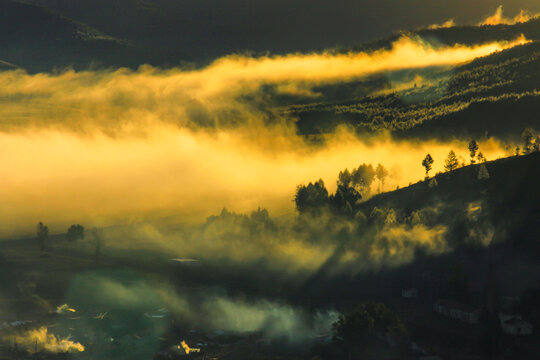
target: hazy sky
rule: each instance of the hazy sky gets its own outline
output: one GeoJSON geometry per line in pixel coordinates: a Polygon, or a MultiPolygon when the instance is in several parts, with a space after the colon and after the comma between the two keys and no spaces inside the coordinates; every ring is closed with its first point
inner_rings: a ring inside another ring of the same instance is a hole
{"type": "Polygon", "coordinates": [[[156,46],[179,49],[189,57],[214,57],[236,51],[246,50],[283,52],[318,50],[338,45],[350,46],[388,36],[398,30],[410,30],[453,19],[458,24],[474,24],[491,14],[502,4],[507,16],[513,17],[522,9],[535,13],[540,12],[540,1],[533,0],[229,0],[66,0],[31,0],[31,2],[47,5],[74,19],[84,22],[110,34],[156,46]]]}

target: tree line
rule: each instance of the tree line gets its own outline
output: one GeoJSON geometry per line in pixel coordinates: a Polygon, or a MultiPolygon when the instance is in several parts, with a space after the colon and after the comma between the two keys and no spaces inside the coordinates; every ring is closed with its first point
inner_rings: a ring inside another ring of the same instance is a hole
{"type": "MultiPolygon", "coordinates": [[[[520,148],[519,144],[515,149],[515,156],[530,154],[534,152],[540,152],[540,136],[536,135],[535,130],[526,127],[521,136],[522,143],[520,148]]],[[[473,165],[477,163],[485,163],[487,160],[483,154],[479,150],[479,146],[475,139],[473,139],[468,143],[468,148],[470,155],[470,164],[473,165]]],[[[448,172],[450,172],[466,165],[464,161],[459,159],[453,150],[450,150],[445,160],[444,169],[448,172]]],[[[432,156],[428,153],[422,161],[421,163],[425,170],[426,179],[429,178],[429,172],[431,171],[434,160],[432,156]]],[[[483,165],[479,171],[479,178],[484,177],[487,170],[483,165]]]]}
{"type": "MultiPolygon", "coordinates": [[[[67,230],[65,237],[68,241],[73,243],[79,240],[83,240],[85,237],[85,229],[83,225],[77,224],[72,224],[67,230]]],[[[39,247],[42,252],[46,251],[49,237],[49,228],[42,222],[37,223],[37,229],[36,233],[39,247]]],[[[92,236],[95,248],[94,251],[94,256],[97,261],[101,254],[102,244],[103,246],[102,236],[100,231],[95,228],[92,232],[92,236]]]]}
{"type": "Polygon", "coordinates": [[[371,164],[363,163],[353,170],[345,169],[338,174],[336,193],[330,195],[322,179],[312,183],[297,186],[294,200],[297,211],[301,214],[308,213],[314,215],[319,215],[324,208],[340,215],[353,215],[355,205],[362,199],[369,196],[371,192],[371,187],[376,179],[378,182],[378,192],[384,191],[385,182],[390,173],[381,163],[375,167],[371,164]]]}

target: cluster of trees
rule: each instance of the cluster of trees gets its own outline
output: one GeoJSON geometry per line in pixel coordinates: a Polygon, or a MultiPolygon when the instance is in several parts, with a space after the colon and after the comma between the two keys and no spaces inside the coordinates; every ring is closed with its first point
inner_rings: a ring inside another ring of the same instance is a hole
{"type": "Polygon", "coordinates": [[[314,215],[318,214],[322,208],[326,207],[335,212],[342,214],[352,214],[354,207],[361,199],[370,195],[372,183],[376,180],[379,182],[378,187],[379,192],[384,191],[385,180],[389,176],[389,172],[383,165],[379,164],[374,168],[373,165],[364,163],[357,168],[350,171],[347,168],[339,173],[337,181],[337,189],[335,194],[329,194],[322,179],[307,185],[298,185],[294,199],[298,213],[310,213],[314,215]]]}
{"type": "Polygon", "coordinates": [[[381,164],[378,164],[375,169],[371,164],[362,164],[357,168],[350,171],[346,169],[338,174],[338,186],[355,188],[362,196],[369,196],[372,183],[376,178],[379,182],[379,192],[384,191],[384,187],[385,181],[389,174],[388,170],[381,164]]]}
{"type": "MultiPolygon", "coordinates": [[[[70,242],[74,242],[78,240],[83,240],[85,236],[85,229],[83,225],[77,224],[72,224],[67,230],[66,235],[66,239],[70,242]]],[[[41,251],[45,251],[47,247],[47,243],[49,232],[48,226],[44,225],[43,222],[39,222],[37,226],[37,237],[39,245],[41,251]]],[[[101,251],[103,246],[103,243],[101,231],[94,229],[92,232],[92,237],[95,249],[94,256],[96,261],[98,261],[101,255],[101,251]]]]}
{"type": "MultiPolygon", "coordinates": [[[[461,167],[465,166],[465,161],[457,156],[453,150],[450,150],[445,161],[444,169],[449,172],[461,167]]],[[[487,160],[482,153],[478,151],[479,147],[476,141],[473,139],[468,143],[468,148],[470,155],[470,164],[483,163],[487,161],[487,160]]],[[[425,169],[426,173],[426,178],[430,177],[429,176],[429,172],[432,168],[434,160],[430,154],[428,153],[422,161],[422,165],[425,169]]]]}
{"type": "MultiPolygon", "coordinates": [[[[540,136],[536,134],[534,130],[530,128],[526,128],[521,135],[522,142],[521,147],[517,146],[515,150],[515,156],[530,154],[534,152],[540,152],[540,136]]],[[[480,150],[477,141],[473,139],[468,143],[468,148],[470,155],[470,164],[473,165],[477,163],[485,163],[487,160],[480,150]]],[[[454,151],[450,150],[445,161],[444,169],[448,172],[455,170],[458,168],[465,166],[464,160],[458,158],[454,151]]],[[[425,170],[427,179],[434,162],[432,156],[428,153],[422,161],[422,165],[425,170]]],[[[485,166],[479,167],[478,180],[484,180],[489,178],[489,174],[485,166]]]]}
{"type": "MultiPolygon", "coordinates": [[[[42,252],[46,249],[49,232],[48,226],[44,225],[43,222],[39,222],[37,226],[37,231],[36,233],[40,249],[42,252]]],[[[79,224],[74,224],[69,227],[66,234],[67,241],[73,242],[80,239],[84,239],[84,227],[79,224]]]]}
{"type": "Polygon", "coordinates": [[[317,180],[319,181],[305,185],[298,185],[294,200],[297,211],[302,214],[320,215],[323,209],[329,209],[335,212],[348,214],[352,214],[354,205],[363,197],[359,191],[349,183],[342,183],[338,179],[338,187],[335,194],[329,194],[322,179],[317,180]]]}
{"type": "Polygon", "coordinates": [[[80,239],[84,239],[84,228],[81,224],[77,224],[75,225],[71,225],[68,229],[66,236],[68,240],[68,241],[73,242],[80,239]]]}
{"type": "Polygon", "coordinates": [[[345,315],[339,317],[338,321],[333,324],[333,336],[335,341],[342,342],[348,353],[348,358],[357,358],[360,356],[366,356],[371,344],[376,338],[381,336],[388,337],[398,341],[406,338],[407,334],[407,329],[399,317],[389,309],[382,303],[369,302],[360,304],[351,312],[345,315]]]}
{"type": "Polygon", "coordinates": [[[223,208],[220,214],[216,216],[209,216],[201,229],[206,234],[212,234],[218,237],[226,236],[230,241],[243,239],[255,236],[259,238],[274,234],[278,230],[278,226],[271,218],[267,209],[259,207],[256,211],[252,211],[250,215],[236,213],[223,208]]]}
{"type": "Polygon", "coordinates": [[[516,149],[516,156],[521,154],[526,155],[531,153],[540,151],[540,136],[536,135],[535,131],[530,128],[526,128],[523,132],[521,136],[522,142],[522,149],[518,146],[516,149]]]}

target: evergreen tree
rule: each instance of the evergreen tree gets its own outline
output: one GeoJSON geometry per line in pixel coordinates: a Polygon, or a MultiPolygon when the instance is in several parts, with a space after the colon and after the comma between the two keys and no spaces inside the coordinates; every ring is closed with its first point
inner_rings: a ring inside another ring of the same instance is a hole
{"type": "Polygon", "coordinates": [[[459,164],[458,158],[457,157],[453,150],[450,150],[446,159],[445,162],[444,168],[448,171],[452,171],[458,168],[459,164]]]}
{"type": "Polygon", "coordinates": [[[477,156],[477,159],[479,163],[485,163],[487,160],[482,153],[483,152],[479,152],[477,156]]]}
{"type": "Polygon", "coordinates": [[[472,139],[468,146],[469,152],[470,150],[471,164],[473,164],[475,163],[475,159],[476,153],[477,152],[479,148],[477,142],[473,139],[472,139]]]}
{"type": "Polygon", "coordinates": [[[429,173],[429,172],[432,168],[432,163],[433,165],[434,161],[430,154],[428,153],[424,159],[423,158],[422,165],[426,171],[426,177],[428,177],[429,173]]]}
{"type": "Polygon", "coordinates": [[[37,226],[37,236],[39,244],[41,251],[44,251],[46,247],[46,243],[48,236],[49,231],[47,226],[46,226],[41,222],[39,222],[37,226]]]}
{"type": "Polygon", "coordinates": [[[488,180],[490,177],[489,173],[485,165],[483,163],[479,168],[478,174],[477,178],[479,179],[477,180],[488,180]]]}
{"type": "Polygon", "coordinates": [[[533,130],[530,128],[526,128],[523,132],[521,136],[523,141],[523,154],[528,154],[532,152],[533,148],[533,140],[535,135],[533,130]]]}

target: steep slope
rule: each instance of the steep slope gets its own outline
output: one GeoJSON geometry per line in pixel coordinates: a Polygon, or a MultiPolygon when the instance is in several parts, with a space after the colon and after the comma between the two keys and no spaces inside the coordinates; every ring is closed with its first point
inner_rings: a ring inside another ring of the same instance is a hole
{"type": "Polygon", "coordinates": [[[497,229],[495,239],[501,241],[510,241],[535,240],[537,235],[540,231],[540,222],[536,221],[540,213],[540,204],[537,200],[540,196],[540,188],[537,184],[540,177],[540,153],[536,152],[529,155],[504,158],[482,164],[471,165],[449,172],[436,175],[437,186],[429,186],[429,181],[423,181],[405,188],[379,195],[374,197],[360,206],[362,210],[367,212],[375,207],[390,207],[407,214],[428,207],[439,207],[440,216],[446,223],[451,223],[459,219],[466,219],[468,204],[476,203],[484,207],[483,211],[490,222],[497,229]],[[478,180],[478,174],[481,166],[485,166],[490,178],[483,180],[478,180]]]}

